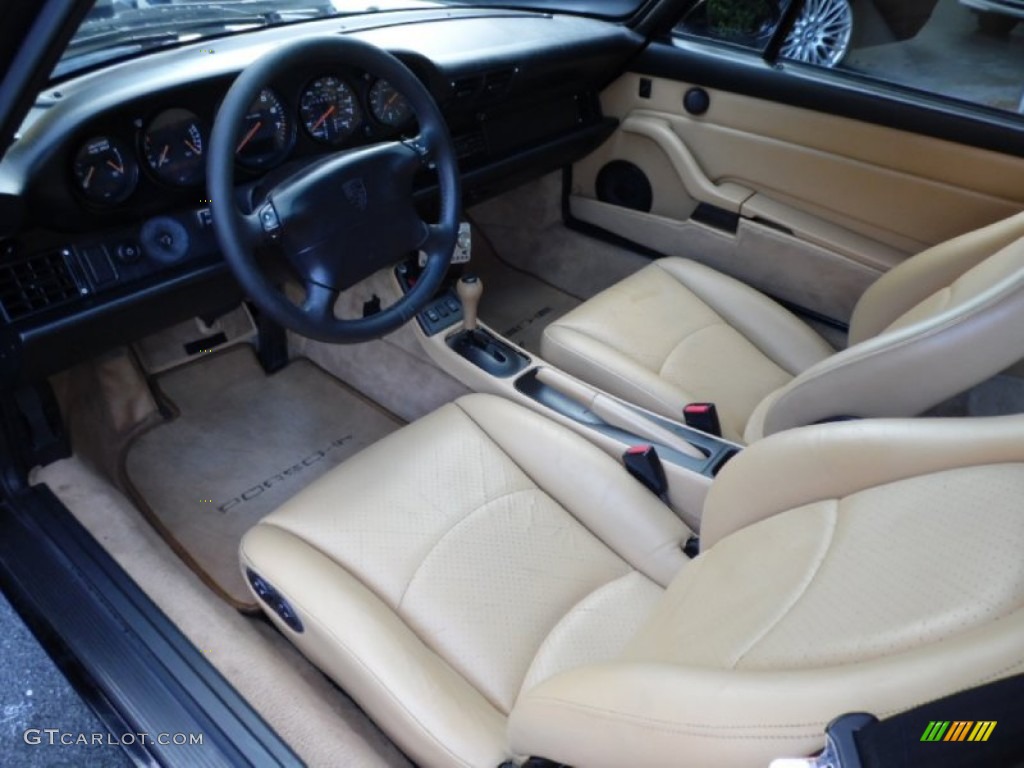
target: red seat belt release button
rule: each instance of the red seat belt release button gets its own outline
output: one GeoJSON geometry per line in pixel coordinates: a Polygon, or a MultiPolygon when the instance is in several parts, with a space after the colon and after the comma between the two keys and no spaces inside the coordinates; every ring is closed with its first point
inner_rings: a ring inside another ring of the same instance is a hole
{"type": "Polygon", "coordinates": [[[663,499],[667,491],[668,485],[666,475],[660,459],[654,447],[650,445],[636,445],[626,450],[622,456],[623,464],[632,476],[643,484],[658,497],[663,499]]]}
{"type": "Polygon", "coordinates": [[[717,437],[721,436],[721,428],[715,403],[690,403],[683,407],[684,420],[687,426],[717,437]]]}

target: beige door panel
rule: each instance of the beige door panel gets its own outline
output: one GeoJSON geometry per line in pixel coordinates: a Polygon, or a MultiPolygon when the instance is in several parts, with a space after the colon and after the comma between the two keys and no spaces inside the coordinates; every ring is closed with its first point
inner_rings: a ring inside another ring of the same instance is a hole
{"type": "Polygon", "coordinates": [[[735,235],[689,220],[683,221],[608,204],[583,195],[573,194],[569,200],[570,211],[575,218],[598,225],[609,231],[666,255],[693,259],[725,272],[766,293],[841,321],[848,321],[854,305],[862,293],[884,271],[829,249],[796,238],[750,220],[742,219],[735,235]]]}
{"type": "Polygon", "coordinates": [[[620,118],[620,129],[591,155],[574,165],[570,204],[575,217],[666,254],[687,256],[714,266],[768,292],[837,319],[845,319],[863,290],[882,272],[929,246],[1024,210],[1024,159],[875,125],[721,91],[709,90],[711,108],[702,116],[689,115],[681,104],[690,84],[652,77],[650,98],[639,97],[639,75],[626,74],[601,94],[604,113],[620,118]],[[611,160],[626,160],[640,167],[651,182],[654,201],[649,215],[596,201],[596,178],[611,160]],[[687,220],[701,201],[742,216],[735,236],[687,220]]]}
{"type": "Polygon", "coordinates": [[[742,212],[745,217],[758,221],[769,222],[784,227],[797,238],[834,251],[873,269],[886,271],[907,258],[908,251],[895,248],[831,222],[822,217],[780,201],[777,196],[756,193],[744,202],[742,212]]]}
{"type": "Polygon", "coordinates": [[[596,176],[609,161],[626,159],[639,167],[652,182],[652,213],[679,219],[687,219],[699,201],[751,218],[762,219],[789,229],[798,237],[874,267],[889,268],[913,253],[923,249],[925,244],[900,238],[861,222],[858,231],[849,227],[855,221],[848,216],[831,214],[820,206],[794,201],[786,192],[755,193],[747,186],[732,182],[716,183],[711,180],[673,127],[674,116],[656,116],[646,113],[634,113],[624,119],[614,138],[575,166],[573,175],[575,192],[596,197],[596,176]],[[673,205],[672,194],[683,194],[686,201],[680,206],[673,205]],[[675,213],[679,206],[686,212],[680,216],[675,213]]]}
{"type": "Polygon", "coordinates": [[[1020,212],[1024,204],[898,170],[837,154],[674,115],[669,121],[711,179],[733,181],[763,193],[800,204],[807,203],[823,217],[895,248],[913,252],[1020,212]]]}
{"type": "Polygon", "coordinates": [[[651,98],[638,96],[640,75],[628,74],[618,79],[601,94],[604,112],[623,121],[637,116],[668,121],[708,180],[716,184],[734,182],[820,216],[853,231],[909,253],[1024,210],[1024,159],[884,127],[722,91],[708,90],[711,106],[703,116],[691,116],[682,107],[683,96],[692,84],[651,77],[651,98]]]}
{"type": "Polygon", "coordinates": [[[679,177],[690,196],[698,201],[710,204],[731,212],[740,213],[743,202],[753,194],[751,189],[731,182],[717,183],[712,182],[669,121],[657,115],[633,113],[621,122],[620,131],[645,137],[654,142],[668,160],[672,168],[679,177]]]}

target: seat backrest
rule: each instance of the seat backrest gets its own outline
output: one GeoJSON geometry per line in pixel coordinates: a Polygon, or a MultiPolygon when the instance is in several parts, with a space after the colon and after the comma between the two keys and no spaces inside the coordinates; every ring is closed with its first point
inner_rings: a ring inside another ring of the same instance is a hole
{"type": "Polygon", "coordinates": [[[1024,358],[1024,213],[922,251],[880,278],[858,301],[851,323],[849,348],[811,367],[768,396],[753,413],[744,432],[747,443],[785,429],[841,417],[912,416],[984,380],[1024,358]]]}
{"type": "MultiPolygon", "coordinates": [[[[813,426],[776,435],[744,450],[717,475],[707,499],[701,533],[702,553],[679,573],[644,625],[616,661],[577,668],[548,679],[520,696],[510,722],[513,749],[580,766],[644,765],[713,766],[764,765],[773,757],[809,754],[821,748],[825,723],[844,712],[868,711],[882,718],[950,693],[1024,671],[1024,514],[1024,416],[965,420],[877,420],[813,426]]],[[[977,718],[979,713],[950,713],[950,717],[977,718]]]]}

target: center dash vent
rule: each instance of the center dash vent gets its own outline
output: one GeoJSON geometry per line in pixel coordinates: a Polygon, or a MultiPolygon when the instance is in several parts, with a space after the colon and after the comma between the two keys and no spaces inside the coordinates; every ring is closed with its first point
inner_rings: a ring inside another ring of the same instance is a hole
{"type": "Polygon", "coordinates": [[[453,98],[457,100],[467,100],[472,99],[483,100],[506,95],[515,76],[519,70],[518,66],[500,69],[492,70],[483,73],[465,76],[452,80],[450,84],[453,98]]]}
{"type": "Polygon", "coordinates": [[[60,251],[54,251],[24,259],[14,263],[0,264],[0,304],[9,320],[14,320],[43,309],[66,302],[78,296],[79,291],[64,254],[60,251]]]}

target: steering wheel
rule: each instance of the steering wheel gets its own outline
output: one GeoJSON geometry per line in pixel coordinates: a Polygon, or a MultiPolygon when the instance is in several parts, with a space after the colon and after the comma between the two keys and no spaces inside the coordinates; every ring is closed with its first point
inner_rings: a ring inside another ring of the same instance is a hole
{"type": "Polygon", "coordinates": [[[307,337],[327,342],[353,343],[381,337],[409,321],[430,300],[442,282],[456,245],[460,208],[460,181],[455,150],[440,109],[425,86],[399,59],[377,47],[350,37],[308,38],[281,47],[246,68],[229,88],[216,117],[210,141],[207,178],[214,231],[226,260],[244,290],[260,309],[281,325],[307,337]],[[301,64],[305,70],[311,62],[322,63],[325,71],[351,66],[384,79],[407,98],[417,118],[420,132],[412,139],[384,142],[337,152],[286,175],[243,210],[239,208],[233,179],[235,151],[248,109],[261,90],[284,71],[301,64]],[[341,319],[333,312],[339,293],[416,251],[426,252],[426,266],[413,288],[393,304],[365,318],[341,319]],[[422,220],[414,205],[413,176],[423,167],[436,167],[440,192],[440,219],[436,224],[422,220]],[[280,252],[306,289],[302,305],[291,302],[260,263],[257,255],[269,249],[280,252]]]}

